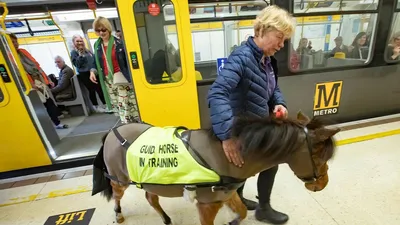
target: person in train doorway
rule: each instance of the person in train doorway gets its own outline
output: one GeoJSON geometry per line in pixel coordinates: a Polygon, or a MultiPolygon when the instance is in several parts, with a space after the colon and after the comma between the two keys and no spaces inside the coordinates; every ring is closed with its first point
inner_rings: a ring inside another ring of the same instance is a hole
{"type": "MultiPolygon", "coordinates": [[[[265,117],[272,113],[280,111],[286,119],[288,113],[283,96],[278,85],[277,60],[272,56],[284,46],[284,41],[292,36],[295,28],[293,18],[286,10],[282,9],[275,5],[265,7],[256,18],[254,24],[254,29],[255,35],[250,37],[240,46],[231,53],[223,69],[212,84],[208,93],[208,101],[213,132],[222,142],[223,151],[229,161],[240,167],[244,164],[242,157],[239,152],[240,144],[230,136],[232,125],[236,117],[241,115],[259,117],[265,117]]],[[[273,209],[270,203],[270,197],[278,167],[276,166],[260,173],[258,177],[257,185],[258,193],[258,204],[255,202],[243,197],[243,193],[244,185],[237,190],[240,197],[249,210],[256,210],[255,215],[256,219],[260,221],[276,224],[280,224],[284,223],[289,219],[288,215],[277,211],[273,209]]]]}
{"type": "Polygon", "coordinates": [[[10,34],[10,36],[14,46],[18,53],[21,62],[27,74],[27,76],[31,84],[33,89],[37,92],[47,111],[52,121],[57,129],[61,129],[68,128],[68,125],[60,123],[59,117],[63,115],[57,107],[54,102],[52,98],[50,98],[50,88],[54,88],[54,83],[48,80],[47,76],[40,66],[38,62],[33,58],[29,52],[24,49],[19,48],[18,37],[14,34],[10,34]]]}
{"type": "MultiPolygon", "coordinates": [[[[104,93],[109,93],[104,95],[108,107],[113,110],[119,116],[122,123],[136,122],[140,121],[136,99],[133,87],[133,82],[130,76],[124,46],[121,40],[111,35],[112,27],[108,19],[100,16],[96,18],[93,24],[93,28],[98,36],[100,36],[94,45],[95,53],[95,59],[99,76],[100,83],[104,93]]],[[[90,78],[92,82],[97,83],[97,79],[95,75],[91,73],[90,78]]]]}
{"type": "Polygon", "coordinates": [[[94,107],[94,110],[99,113],[112,113],[112,110],[106,109],[106,103],[103,92],[99,84],[91,81],[90,78],[91,74],[97,78],[97,72],[95,60],[94,55],[90,50],[86,48],[83,38],[77,34],[73,36],[72,40],[74,48],[71,52],[71,60],[73,64],[76,68],[78,72],[78,78],[80,82],[84,84],[89,93],[90,100],[94,107]],[[102,106],[99,106],[97,98],[96,93],[103,104],[102,106]]]}
{"type": "Polygon", "coordinates": [[[67,65],[66,64],[64,60],[61,56],[56,56],[55,58],[55,62],[56,66],[60,69],[59,76],[59,80],[58,85],[51,89],[52,94],[55,96],[56,101],[65,101],[71,99],[73,96],[73,88],[71,84],[71,79],[74,75],[74,71],[67,65]]]}

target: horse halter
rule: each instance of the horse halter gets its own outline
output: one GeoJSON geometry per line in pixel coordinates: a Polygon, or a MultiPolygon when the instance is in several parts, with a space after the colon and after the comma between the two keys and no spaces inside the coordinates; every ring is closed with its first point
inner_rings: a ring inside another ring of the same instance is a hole
{"type": "Polygon", "coordinates": [[[307,145],[307,147],[309,155],[309,159],[310,159],[313,170],[313,177],[302,178],[298,177],[301,180],[305,183],[312,183],[318,180],[319,176],[316,174],[318,173],[317,170],[315,163],[312,157],[312,146],[311,141],[309,137],[309,133],[307,127],[304,127],[303,129],[305,133],[307,145]]]}

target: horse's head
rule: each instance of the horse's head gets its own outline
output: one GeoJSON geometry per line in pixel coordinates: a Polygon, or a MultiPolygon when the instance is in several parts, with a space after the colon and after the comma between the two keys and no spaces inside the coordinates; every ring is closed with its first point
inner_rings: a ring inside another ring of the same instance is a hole
{"type": "Polygon", "coordinates": [[[306,139],[305,144],[291,156],[287,162],[292,170],[298,178],[305,182],[305,187],[311,191],[321,191],[328,185],[328,167],[327,162],[334,155],[335,145],[333,138],[334,135],[340,131],[339,127],[330,129],[325,127],[319,120],[314,118],[311,120],[305,115],[299,112],[297,116],[298,121],[303,127],[306,139]]]}

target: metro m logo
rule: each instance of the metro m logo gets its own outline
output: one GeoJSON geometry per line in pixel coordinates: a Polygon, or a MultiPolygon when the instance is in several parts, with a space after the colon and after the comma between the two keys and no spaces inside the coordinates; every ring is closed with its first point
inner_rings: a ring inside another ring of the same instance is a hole
{"type": "Polygon", "coordinates": [[[314,101],[314,116],[319,116],[323,115],[336,114],[338,111],[338,107],[339,107],[342,88],[343,81],[334,81],[336,82],[332,82],[322,83],[316,84],[316,87],[314,101]]]}

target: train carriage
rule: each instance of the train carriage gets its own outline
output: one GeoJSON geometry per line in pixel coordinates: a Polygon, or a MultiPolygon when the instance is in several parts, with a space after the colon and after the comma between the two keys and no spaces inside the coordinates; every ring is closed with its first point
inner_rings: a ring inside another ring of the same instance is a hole
{"type": "Polygon", "coordinates": [[[230,53],[253,33],[252,22],[260,11],[269,4],[275,4],[290,11],[296,19],[296,29],[292,38],[285,42],[285,47],[277,53],[279,84],[284,95],[291,115],[300,110],[310,116],[326,117],[333,123],[346,122],[391,114],[400,112],[400,91],[399,61],[395,49],[400,37],[396,36],[400,30],[399,13],[400,5],[398,0],[370,0],[360,1],[342,0],[324,1],[286,0],[266,1],[261,0],[243,1],[230,1],[126,0],[104,1],[99,4],[94,0],[58,1],[7,1],[7,5],[2,2],[3,10],[0,53],[0,113],[1,145],[0,174],[4,178],[33,173],[90,164],[100,145],[100,136],[119,122],[111,115],[99,115],[92,112],[85,88],[77,80],[73,82],[76,93],[75,98],[80,100],[68,106],[72,117],[67,119],[72,125],[69,131],[57,131],[52,125],[38,96],[32,91],[8,33],[16,33],[21,46],[31,52],[48,73],[57,73],[52,62],[54,54],[63,55],[67,64],[73,67],[69,56],[72,35],[79,32],[84,38],[88,48],[93,50],[93,44],[97,38],[90,26],[96,16],[105,16],[113,23],[113,29],[122,31],[126,54],[137,97],[141,120],[159,126],[182,125],[191,128],[206,128],[210,126],[207,98],[207,92],[230,53]],[[334,51],[335,47],[343,51],[334,51]]]}

